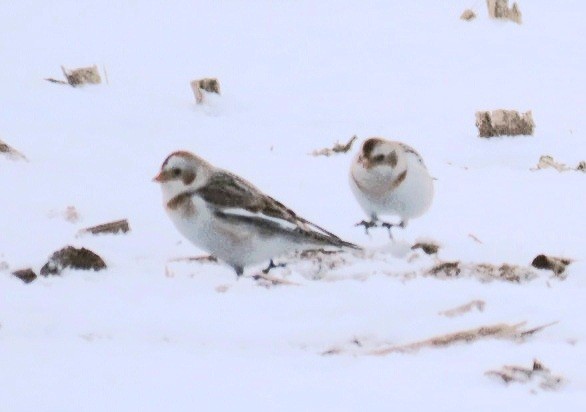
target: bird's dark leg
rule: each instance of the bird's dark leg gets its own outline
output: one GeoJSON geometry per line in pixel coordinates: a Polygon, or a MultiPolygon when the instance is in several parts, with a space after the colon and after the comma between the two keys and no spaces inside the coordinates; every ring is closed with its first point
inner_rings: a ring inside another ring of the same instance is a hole
{"type": "Polygon", "coordinates": [[[403,228],[406,226],[406,222],[407,221],[403,220],[398,224],[394,224],[387,222],[383,222],[382,221],[381,226],[387,229],[389,234],[389,236],[392,240],[393,238],[391,228],[396,226],[397,227],[403,228]]]}
{"type": "Polygon", "coordinates": [[[388,230],[389,236],[392,240],[393,238],[393,234],[392,236],[391,228],[394,226],[398,226],[398,225],[387,222],[382,222],[381,226],[384,228],[386,228],[388,230]]]}
{"type": "Polygon", "coordinates": [[[373,218],[372,220],[368,221],[363,220],[360,222],[355,224],[355,226],[364,226],[366,235],[370,233],[368,232],[370,228],[377,227],[377,220],[373,218]]]}
{"type": "Polygon", "coordinates": [[[239,279],[243,274],[243,267],[236,266],[235,268],[234,266],[235,273],[236,271],[237,279],[239,279]]]}
{"type": "Polygon", "coordinates": [[[284,263],[275,264],[271,258],[268,267],[262,270],[262,273],[267,274],[271,269],[279,267],[284,267],[287,265],[284,263]]]}

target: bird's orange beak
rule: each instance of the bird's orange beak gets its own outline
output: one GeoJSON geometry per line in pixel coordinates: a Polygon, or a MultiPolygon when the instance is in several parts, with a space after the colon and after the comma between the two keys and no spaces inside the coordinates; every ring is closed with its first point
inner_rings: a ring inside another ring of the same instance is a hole
{"type": "Polygon", "coordinates": [[[164,173],[161,171],[160,173],[156,175],[153,179],[154,182],[162,183],[167,180],[166,179],[164,173]]]}

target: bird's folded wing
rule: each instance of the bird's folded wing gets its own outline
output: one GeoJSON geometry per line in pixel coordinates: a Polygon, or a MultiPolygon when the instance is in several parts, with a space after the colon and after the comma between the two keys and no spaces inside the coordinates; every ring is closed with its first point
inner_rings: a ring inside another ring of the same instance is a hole
{"type": "Polygon", "coordinates": [[[202,197],[206,202],[223,214],[229,214],[259,218],[263,218],[289,228],[304,231],[317,231],[331,238],[333,242],[341,240],[337,236],[315,224],[301,217],[278,201],[264,194],[254,186],[245,180],[226,171],[220,170],[213,174],[204,186],[195,191],[197,195],[202,197]]]}
{"type": "Polygon", "coordinates": [[[425,164],[422,157],[421,156],[415,149],[408,145],[404,143],[400,142],[399,144],[400,144],[406,154],[414,156],[419,162],[421,165],[425,166],[425,164]]]}

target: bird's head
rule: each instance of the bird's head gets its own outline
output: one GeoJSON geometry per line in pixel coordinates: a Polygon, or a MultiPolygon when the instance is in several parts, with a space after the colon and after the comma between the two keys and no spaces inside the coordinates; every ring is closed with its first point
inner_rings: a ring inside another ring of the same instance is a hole
{"type": "Polygon", "coordinates": [[[160,171],[153,179],[153,181],[160,183],[165,199],[168,200],[188,190],[194,190],[201,186],[207,177],[211,167],[206,161],[191,153],[184,151],[178,151],[169,155],[162,164],[160,171]]]}
{"type": "Polygon", "coordinates": [[[358,156],[358,161],[365,169],[375,171],[382,172],[386,171],[391,172],[399,168],[404,168],[404,162],[400,145],[395,142],[385,140],[378,138],[368,138],[363,144],[360,152],[358,156]]]}

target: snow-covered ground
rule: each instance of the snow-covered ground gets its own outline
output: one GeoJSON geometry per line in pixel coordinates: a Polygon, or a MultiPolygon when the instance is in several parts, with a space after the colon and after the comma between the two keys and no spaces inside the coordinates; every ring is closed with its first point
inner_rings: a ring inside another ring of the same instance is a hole
{"type": "Polygon", "coordinates": [[[483,0],[473,6],[479,17],[470,23],[458,19],[470,2],[209,1],[129,2],[62,0],[56,2],[18,1],[0,3],[0,139],[22,152],[29,161],[13,161],[0,153],[0,411],[387,410],[582,411],[586,402],[586,277],[585,223],[586,174],[577,171],[531,170],[545,153],[572,167],[586,158],[586,31],[583,2],[522,1],[523,25],[489,20],[483,0]],[[184,148],[244,177],[303,216],[366,248],[360,254],[329,257],[334,269],[301,260],[273,273],[295,285],[266,286],[250,277],[262,267],[251,268],[238,282],[231,268],[220,264],[173,261],[177,258],[204,254],[178,235],[162,209],[160,190],[151,180],[168,153],[184,148]],[[353,134],[403,140],[420,151],[436,181],[436,196],[430,212],[396,232],[393,244],[381,230],[369,237],[352,225],[364,217],[346,182],[352,153],[328,157],[310,157],[309,152],[348,140],[353,134]],[[377,357],[375,350],[483,326],[522,323],[525,329],[558,322],[520,341],[492,339],[377,357]],[[10,272],[29,267],[38,272],[49,256],[66,245],[89,248],[102,256],[110,268],[99,272],[72,271],[25,284],[10,272]],[[482,282],[472,276],[446,280],[422,275],[440,261],[461,261],[466,268],[480,263],[520,265],[538,276],[522,283],[482,282]],[[534,137],[478,139],[474,112],[501,108],[532,111],[537,126],[534,137]],[[508,365],[530,366],[535,358],[565,380],[558,390],[543,390],[537,381],[506,384],[484,373],[508,365]],[[73,68],[96,64],[109,83],[76,89],[47,82],[44,77],[61,77],[60,65],[73,68]],[[563,281],[528,265],[540,253],[573,259],[563,281]],[[221,81],[222,94],[197,107],[188,81],[211,75],[221,81]],[[128,217],[132,231],[125,235],[77,236],[80,228],[128,217]],[[486,302],[484,308],[451,318],[438,314],[476,299],[486,302]],[[437,257],[408,249],[418,239],[431,239],[442,245],[437,257]],[[72,224],[63,215],[69,206],[75,207],[81,219],[72,224]]]}

